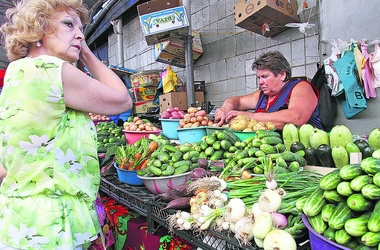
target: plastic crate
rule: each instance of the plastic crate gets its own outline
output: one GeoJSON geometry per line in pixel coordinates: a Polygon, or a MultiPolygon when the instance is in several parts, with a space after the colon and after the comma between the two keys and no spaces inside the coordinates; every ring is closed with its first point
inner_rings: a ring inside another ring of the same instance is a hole
{"type": "Polygon", "coordinates": [[[155,195],[150,193],[144,186],[131,186],[121,182],[118,178],[117,174],[106,175],[101,177],[100,190],[121,204],[126,206],[131,209],[146,217],[149,209],[149,201],[155,197],[155,195]]]}

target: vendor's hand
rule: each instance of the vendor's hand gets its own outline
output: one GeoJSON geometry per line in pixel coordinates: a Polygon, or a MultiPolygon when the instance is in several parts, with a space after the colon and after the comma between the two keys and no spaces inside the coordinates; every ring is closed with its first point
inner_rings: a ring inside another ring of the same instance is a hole
{"type": "Polygon", "coordinates": [[[219,108],[215,111],[214,116],[214,122],[219,126],[221,126],[225,124],[226,117],[226,113],[223,109],[219,108]]]}
{"type": "Polygon", "coordinates": [[[226,116],[226,119],[225,119],[227,123],[230,123],[232,119],[239,115],[244,115],[245,113],[244,111],[240,111],[232,110],[228,112],[226,116]]]}

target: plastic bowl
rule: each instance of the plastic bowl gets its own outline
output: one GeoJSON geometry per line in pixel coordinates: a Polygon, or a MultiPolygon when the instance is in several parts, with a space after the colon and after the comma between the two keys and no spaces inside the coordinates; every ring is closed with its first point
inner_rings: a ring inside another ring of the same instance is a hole
{"type": "Polygon", "coordinates": [[[326,238],[314,231],[310,224],[309,223],[305,214],[302,214],[302,220],[304,224],[308,230],[309,237],[311,249],[326,250],[349,250],[349,248],[345,247],[334,242],[326,238]]]}
{"type": "Polygon", "coordinates": [[[228,127],[223,127],[211,126],[207,126],[206,129],[206,133],[207,135],[211,135],[213,132],[218,131],[222,131],[228,129],[228,127]]]}
{"type": "Polygon", "coordinates": [[[138,186],[142,185],[144,184],[142,180],[138,177],[136,171],[134,170],[124,170],[119,168],[115,161],[114,166],[116,169],[118,177],[120,181],[129,185],[138,186]]]}
{"type": "Polygon", "coordinates": [[[230,130],[242,141],[243,141],[248,138],[250,138],[256,136],[256,132],[246,132],[238,131],[230,130]]]}
{"type": "Polygon", "coordinates": [[[124,133],[126,140],[127,143],[132,145],[133,144],[140,139],[144,137],[147,138],[148,138],[150,134],[152,134],[159,135],[162,131],[163,130],[151,131],[130,131],[122,130],[124,133]]]}
{"type": "Polygon", "coordinates": [[[169,139],[177,140],[179,139],[177,131],[177,127],[178,129],[180,119],[158,119],[161,121],[162,133],[165,136],[169,139]]]}
{"type": "Polygon", "coordinates": [[[204,127],[197,127],[193,128],[178,128],[177,131],[180,143],[181,144],[188,143],[192,144],[191,143],[199,142],[203,139],[201,138],[206,135],[206,128],[204,127]]]}
{"type": "Polygon", "coordinates": [[[190,181],[190,172],[188,172],[183,174],[171,176],[161,177],[150,177],[138,176],[142,181],[146,187],[151,193],[156,194],[160,194],[165,192],[170,188],[174,188],[180,185],[185,184],[189,179],[190,181]]]}

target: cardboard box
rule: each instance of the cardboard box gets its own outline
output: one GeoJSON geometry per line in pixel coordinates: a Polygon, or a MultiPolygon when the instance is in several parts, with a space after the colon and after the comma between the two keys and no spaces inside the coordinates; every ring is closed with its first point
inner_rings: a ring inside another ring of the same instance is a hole
{"type": "Polygon", "coordinates": [[[133,114],[141,114],[154,113],[158,113],[160,106],[159,104],[153,104],[153,101],[145,101],[143,102],[137,102],[133,103],[133,109],[132,107],[133,114]]]}
{"type": "Polygon", "coordinates": [[[289,28],[284,24],[295,22],[299,23],[299,19],[297,13],[298,6],[296,0],[240,0],[239,2],[235,3],[234,7],[235,17],[235,25],[248,30],[262,35],[262,28],[263,24],[268,24],[271,31],[266,31],[264,34],[265,37],[271,37],[289,28]]]}
{"type": "Polygon", "coordinates": [[[162,10],[171,8],[183,5],[182,0],[152,0],[138,5],[137,8],[139,16],[140,16],[154,12],[160,11],[162,10]]]}
{"type": "MultiPolygon", "coordinates": [[[[160,95],[159,99],[160,107],[160,113],[167,110],[169,108],[173,107],[177,107],[182,110],[186,110],[189,108],[190,104],[188,104],[187,97],[187,93],[185,92],[172,92],[166,94],[160,95]]],[[[195,92],[195,101],[200,103],[204,102],[204,93],[202,92],[195,92]]]]}
{"type": "Polygon", "coordinates": [[[152,45],[175,38],[183,38],[187,36],[189,31],[189,23],[184,5],[172,8],[166,9],[159,11],[146,14],[139,16],[140,20],[140,24],[143,30],[146,41],[148,45],[152,45]]]}
{"type": "Polygon", "coordinates": [[[136,102],[149,101],[154,99],[155,94],[157,90],[157,87],[135,87],[130,89],[131,92],[133,97],[133,101],[136,102]]]}
{"type": "MultiPolygon", "coordinates": [[[[179,39],[173,38],[171,40],[155,44],[153,52],[154,52],[154,60],[164,63],[172,65],[183,68],[185,68],[185,45],[183,39],[179,39]]],[[[201,42],[200,33],[196,31],[191,32],[193,36],[192,53],[194,62],[200,57],[203,52],[203,50],[201,42]]]]}

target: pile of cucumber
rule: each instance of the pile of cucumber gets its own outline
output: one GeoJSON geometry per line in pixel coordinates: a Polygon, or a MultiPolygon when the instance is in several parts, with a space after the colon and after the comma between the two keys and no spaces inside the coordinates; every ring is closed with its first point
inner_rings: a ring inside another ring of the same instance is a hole
{"type": "Polygon", "coordinates": [[[319,186],[305,201],[303,205],[303,212],[307,217],[310,224],[315,231],[327,238],[351,249],[379,249],[380,237],[380,160],[372,157],[367,157],[359,164],[348,164],[327,174],[320,179],[319,186]]]}
{"type": "Polygon", "coordinates": [[[98,153],[106,153],[108,148],[124,145],[126,144],[126,141],[124,133],[122,131],[123,128],[120,126],[116,126],[118,125],[111,121],[109,122],[101,122],[97,123],[96,127],[97,133],[97,149],[98,153]]]}

